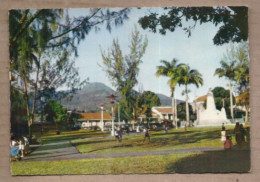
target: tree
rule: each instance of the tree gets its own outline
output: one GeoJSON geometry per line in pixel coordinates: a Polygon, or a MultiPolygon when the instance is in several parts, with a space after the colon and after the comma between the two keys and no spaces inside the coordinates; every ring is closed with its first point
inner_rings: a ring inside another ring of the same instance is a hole
{"type": "Polygon", "coordinates": [[[98,8],[96,9],[90,9],[88,15],[84,17],[70,18],[68,12],[64,10],[58,9],[46,10],[48,9],[30,10],[11,10],[9,14],[9,27],[10,31],[9,42],[10,57],[11,63],[10,70],[12,79],[17,83],[11,82],[11,83],[16,89],[23,92],[26,108],[29,132],[29,138],[31,138],[31,126],[34,121],[35,106],[38,90],[44,89],[50,87],[60,87],[65,85],[72,90],[83,83],[79,79],[77,70],[74,65],[74,61],[72,57],[73,51],[77,57],[77,46],[85,37],[91,29],[99,29],[102,24],[106,23],[108,31],[111,31],[112,24],[120,26],[127,17],[128,9],[124,9],[116,11],[110,11],[107,9],[98,8]],[[32,107],[29,106],[29,94],[32,90],[34,94],[32,107]]]}
{"type": "Polygon", "coordinates": [[[111,48],[106,52],[101,49],[101,53],[103,61],[103,68],[111,80],[112,84],[116,87],[121,96],[120,109],[123,113],[122,114],[122,119],[128,120],[132,118],[135,118],[136,114],[136,110],[135,106],[137,93],[134,90],[134,86],[138,83],[137,76],[139,72],[139,66],[142,62],[142,58],[145,52],[148,43],[147,38],[143,38],[140,34],[136,27],[132,33],[130,48],[130,53],[124,56],[122,53],[118,40],[114,40],[111,48]]]}
{"type": "Polygon", "coordinates": [[[163,35],[167,33],[167,31],[174,32],[178,28],[182,29],[190,36],[192,30],[196,27],[197,23],[203,24],[209,22],[216,26],[220,25],[218,31],[214,37],[213,41],[215,45],[221,45],[225,43],[231,42],[235,42],[246,41],[248,38],[248,7],[235,7],[229,6],[231,7],[171,7],[163,8],[163,13],[158,14],[158,13],[151,11],[146,15],[140,18],[139,21],[143,29],[148,29],[155,33],[158,31],[163,35]],[[192,21],[195,23],[191,26],[184,27],[184,21],[192,21]]]}
{"type": "Polygon", "coordinates": [[[237,91],[239,95],[238,98],[238,104],[239,104],[245,107],[246,113],[245,121],[246,123],[248,122],[249,104],[250,99],[249,98],[250,93],[249,84],[249,59],[248,46],[248,42],[241,42],[237,47],[234,52],[235,52],[233,57],[237,62],[235,73],[235,78],[237,91]]]}
{"type": "Polygon", "coordinates": [[[250,104],[249,106],[250,98],[250,92],[249,94],[250,89],[249,88],[247,89],[242,93],[238,96],[237,103],[239,105],[241,105],[245,107],[246,112],[245,119],[245,123],[248,123],[249,121],[248,119],[249,115],[248,117],[249,113],[249,108],[250,104]]]}
{"type": "Polygon", "coordinates": [[[220,62],[221,67],[216,69],[215,71],[215,75],[218,75],[220,77],[226,77],[229,81],[230,99],[230,104],[231,118],[234,119],[233,109],[233,105],[232,94],[233,96],[232,87],[232,82],[234,81],[235,77],[236,64],[236,60],[233,59],[233,54],[232,56],[233,49],[232,47],[231,50],[227,51],[227,53],[220,62]]]}
{"type": "Polygon", "coordinates": [[[153,117],[152,116],[152,107],[156,106],[160,106],[161,105],[160,100],[160,98],[154,93],[150,91],[145,91],[140,95],[138,96],[137,101],[138,106],[139,110],[139,114],[144,114],[146,116],[147,120],[151,120],[149,118],[153,117]]]}
{"type": "Polygon", "coordinates": [[[176,84],[179,83],[180,78],[181,80],[180,73],[180,65],[177,65],[178,60],[174,59],[170,62],[168,62],[164,60],[161,60],[162,66],[157,66],[157,69],[156,76],[165,76],[170,78],[168,81],[168,83],[170,87],[171,91],[172,105],[173,123],[175,122],[175,126],[177,130],[177,120],[175,117],[177,114],[177,112],[174,99],[174,93],[176,84]]]}
{"type": "MultiPolygon", "coordinates": [[[[185,103],[181,103],[177,105],[178,117],[180,120],[184,121],[186,118],[186,114],[187,116],[186,111],[187,111],[186,109],[186,105],[185,103]]],[[[196,113],[195,115],[192,111],[192,107],[189,103],[189,110],[188,108],[189,114],[190,116],[193,121],[197,120],[196,119],[196,113]]]]}
{"type": "MultiPolygon", "coordinates": [[[[230,94],[229,90],[227,90],[222,87],[216,87],[212,90],[212,94],[213,92],[216,108],[216,109],[221,110],[221,109],[223,106],[223,100],[224,102],[224,107],[229,118],[230,116],[231,118],[230,103],[230,94]]],[[[235,98],[232,94],[233,103],[235,103],[235,98]]]]}
{"type": "Polygon", "coordinates": [[[45,112],[47,116],[46,117],[46,121],[51,122],[56,124],[58,131],[59,129],[59,124],[68,120],[69,118],[69,114],[67,113],[67,109],[62,107],[62,105],[57,101],[49,101],[46,105],[44,109],[44,113],[45,112]]]}
{"type": "Polygon", "coordinates": [[[200,87],[198,86],[203,85],[203,81],[202,76],[199,72],[198,70],[194,69],[190,69],[190,66],[185,64],[181,64],[180,66],[181,74],[179,82],[180,85],[184,85],[185,87],[185,91],[184,91],[186,95],[186,120],[189,124],[189,126],[191,126],[189,114],[189,109],[188,102],[189,98],[188,95],[188,85],[191,84],[195,85],[196,87],[200,87]]]}

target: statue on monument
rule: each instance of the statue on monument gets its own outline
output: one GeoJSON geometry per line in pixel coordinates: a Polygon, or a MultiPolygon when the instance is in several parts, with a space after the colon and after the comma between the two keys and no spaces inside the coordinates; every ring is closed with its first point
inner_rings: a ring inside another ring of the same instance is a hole
{"type": "MultiPolygon", "coordinates": [[[[222,123],[228,124],[229,122],[229,121],[226,116],[226,112],[224,106],[224,102],[222,108],[220,112],[216,107],[214,97],[214,95],[210,87],[209,90],[207,94],[207,101],[206,108],[200,109],[198,112],[199,118],[197,118],[196,123],[196,125],[201,126],[206,125],[204,126],[209,126],[222,125],[222,123]]],[[[203,107],[202,105],[199,107],[203,107]]]]}

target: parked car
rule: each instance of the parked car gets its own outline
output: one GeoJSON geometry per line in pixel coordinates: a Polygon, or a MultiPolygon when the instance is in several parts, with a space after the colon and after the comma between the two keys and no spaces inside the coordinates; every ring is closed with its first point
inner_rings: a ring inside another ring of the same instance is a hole
{"type": "Polygon", "coordinates": [[[75,124],[70,128],[73,130],[77,130],[81,129],[81,126],[79,124],[75,124]]]}

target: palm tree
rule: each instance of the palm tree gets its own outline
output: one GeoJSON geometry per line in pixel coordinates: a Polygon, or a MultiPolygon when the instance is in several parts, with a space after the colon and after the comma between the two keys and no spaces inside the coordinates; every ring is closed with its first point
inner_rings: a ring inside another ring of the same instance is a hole
{"type": "Polygon", "coordinates": [[[158,66],[157,65],[157,70],[156,75],[157,77],[161,76],[165,76],[170,78],[168,81],[168,83],[170,87],[171,91],[172,104],[173,124],[175,121],[175,126],[177,130],[177,120],[175,117],[177,113],[177,109],[176,111],[175,106],[174,93],[176,84],[179,82],[180,78],[180,68],[177,64],[178,61],[175,59],[174,59],[170,62],[168,62],[164,60],[159,61],[164,65],[158,66]]]}
{"type": "Polygon", "coordinates": [[[186,95],[186,120],[189,124],[190,127],[191,125],[189,115],[188,99],[189,101],[188,92],[189,94],[188,86],[189,84],[193,84],[197,87],[199,87],[199,85],[203,85],[203,81],[202,76],[199,72],[198,70],[194,69],[190,69],[190,66],[185,64],[181,64],[180,66],[181,70],[181,79],[179,80],[179,84],[181,85],[185,85],[185,89],[184,92],[186,95]]]}
{"type": "Polygon", "coordinates": [[[220,77],[224,77],[228,78],[229,82],[230,98],[230,104],[231,118],[234,119],[233,108],[233,102],[232,85],[232,81],[233,81],[235,77],[236,65],[236,61],[234,60],[228,62],[223,60],[221,60],[220,65],[221,63],[221,68],[217,68],[214,75],[218,75],[220,77]]]}

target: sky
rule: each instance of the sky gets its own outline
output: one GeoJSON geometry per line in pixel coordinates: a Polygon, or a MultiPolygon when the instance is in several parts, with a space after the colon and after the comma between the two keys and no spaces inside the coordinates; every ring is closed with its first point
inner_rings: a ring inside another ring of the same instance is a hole
{"type": "MultiPolygon", "coordinates": [[[[144,61],[140,66],[140,71],[138,77],[138,85],[134,88],[138,91],[141,86],[144,91],[148,90],[168,96],[170,96],[170,89],[167,83],[168,77],[155,77],[156,67],[160,65],[160,60],[165,60],[170,61],[174,58],[178,59],[180,63],[188,64],[193,69],[197,69],[202,75],[204,82],[203,86],[197,88],[192,85],[187,86],[191,91],[189,95],[189,101],[193,101],[197,97],[207,94],[208,90],[217,86],[220,86],[228,89],[228,81],[224,78],[217,78],[219,77],[214,75],[216,68],[220,67],[220,62],[227,49],[231,45],[227,44],[220,46],[213,45],[213,38],[219,28],[210,23],[199,25],[197,25],[189,38],[182,29],[178,29],[174,32],[167,32],[165,36],[158,33],[153,33],[148,30],[143,30],[138,23],[138,19],[148,13],[148,8],[137,9],[133,8],[129,14],[129,20],[125,21],[123,25],[114,29],[110,32],[103,28],[96,33],[93,29],[80,44],[78,48],[79,57],[75,58],[75,63],[78,68],[81,79],[89,78],[89,82],[100,82],[114,89],[116,88],[112,86],[111,81],[101,67],[102,63],[102,59],[100,49],[105,50],[111,47],[113,39],[118,39],[123,54],[127,54],[129,51],[129,44],[131,40],[131,33],[136,25],[142,35],[147,37],[148,41],[148,45],[145,53],[142,59],[144,61]]],[[[69,12],[71,16],[87,15],[87,9],[70,9],[69,12]]],[[[177,99],[185,100],[185,96],[181,94],[185,86],[176,87],[175,95],[177,99]]],[[[183,22],[187,25],[192,25],[192,22],[183,22]]],[[[153,8],[152,10],[162,10],[153,8]]]]}

